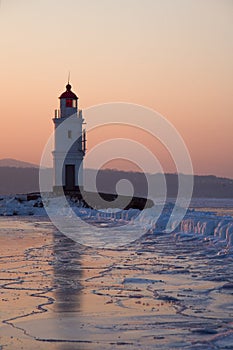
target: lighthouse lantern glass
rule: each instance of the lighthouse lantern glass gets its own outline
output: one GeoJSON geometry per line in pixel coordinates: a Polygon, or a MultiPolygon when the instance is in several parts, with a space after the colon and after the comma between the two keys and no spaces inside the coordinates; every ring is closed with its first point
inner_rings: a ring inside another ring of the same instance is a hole
{"type": "Polygon", "coordinates": [[[66,107],[72,107],[73,105],[73,100],[71,99],[66,99],[66,107]]]}

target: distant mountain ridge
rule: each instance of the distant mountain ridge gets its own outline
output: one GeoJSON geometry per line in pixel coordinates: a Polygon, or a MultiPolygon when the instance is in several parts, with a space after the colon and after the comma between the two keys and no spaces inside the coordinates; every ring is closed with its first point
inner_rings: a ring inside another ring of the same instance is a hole
{"type": "MultiPolygon", "coordinates": [[[[39,166],[31,163],[17,161],[13,160],[13,161],[0,160],[0,195],[5,195],[22,193],[39,192],[39,166]],[[7,166],[1,165],[3,164],[10,164],[7,166]]],[[[145,174],[136,172],[130,172],[106,169],[98,171],[91,169],[85,169],[84,177],[87,181],[88,185],[90,179],[96,178],[96,185],[99,192],[110,193],[116,193],[116,185],[120,179],[128,179],[134,188],[134,195],[141,197],[147,197],[147,184],[145,174]]],[[[222,178],[211,175],[204,176],[196,175],[194,177],[194,185],[193,198],[233,198],[233,179],[222,178]]],[[[168,197],[176,197],[178,188],[178,178],[176,174],[165,174],[165,177],[167,185],[167,191],[168,197]]],[[[148,177],[152,185],[152,189],[158,196],[159,190],[158,181],[162,174],[149,174],[148,177]]],[[[52,169],[46,168],[48,169],[43,169],[48,179],[52,179],[52,169]]],[[[190,175],[181,175],[186,179],[190,175]]]]}
{"type": "Polygon", "coordinates": [[[39,165],[23,161],[15,160],[17,159],[7,158],[3,158],[5,159],[0,159],[0,167],[6,167],[23,168],[39,168],[39,165]]]}

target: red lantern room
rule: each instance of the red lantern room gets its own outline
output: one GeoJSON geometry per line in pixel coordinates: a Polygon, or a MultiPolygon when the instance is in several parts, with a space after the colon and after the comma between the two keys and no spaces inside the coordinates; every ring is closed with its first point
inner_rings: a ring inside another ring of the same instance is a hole
{"type": "Polygon", "coordinates": [[[78,98],[75,93],[71,91],[72,86],[68,83],[66,86],[66,91],[61,94],[59,98],[60,100],[60,106],[61,118],[68,117],[75,113],[77,113],[78,103],[78,98]]]}

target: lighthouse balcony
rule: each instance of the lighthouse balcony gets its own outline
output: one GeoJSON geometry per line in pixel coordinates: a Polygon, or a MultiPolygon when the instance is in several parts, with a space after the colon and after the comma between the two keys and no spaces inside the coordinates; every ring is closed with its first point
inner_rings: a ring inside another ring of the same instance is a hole
{"type": "Polygon", "coordinates": [[[55,119],[60,118],[60,110],[59,109],[55,109],[54,113],[54,117],[55,119]]]}
{"type": "Polygon", "coordinates": [[[64,117],[64,113],[62,114],[60,110],[61,109],[55,109],[54,112],[54,119],[61,119],[71,116],[76,116],[81,119],[83,123],[84,121],[82,114],[82,110],[78,110],[78,112],[75,108],[74,110],[72,107],[67,109],[68,111],[69,109],[71,113],[66,113],[64,117]]]}

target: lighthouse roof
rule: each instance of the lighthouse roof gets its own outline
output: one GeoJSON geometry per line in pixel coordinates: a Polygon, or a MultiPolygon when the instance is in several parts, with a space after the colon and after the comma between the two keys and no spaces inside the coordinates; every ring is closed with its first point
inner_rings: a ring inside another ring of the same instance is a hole
{"type": "Polygon", "coordinates": [[[78,98],[75,93],[74,94],[71,90],[72,86],[68,83],[66,86],[66,91],[61,94],[59,98],[60,99],[73,99],[77,100],[78,98]]]}

